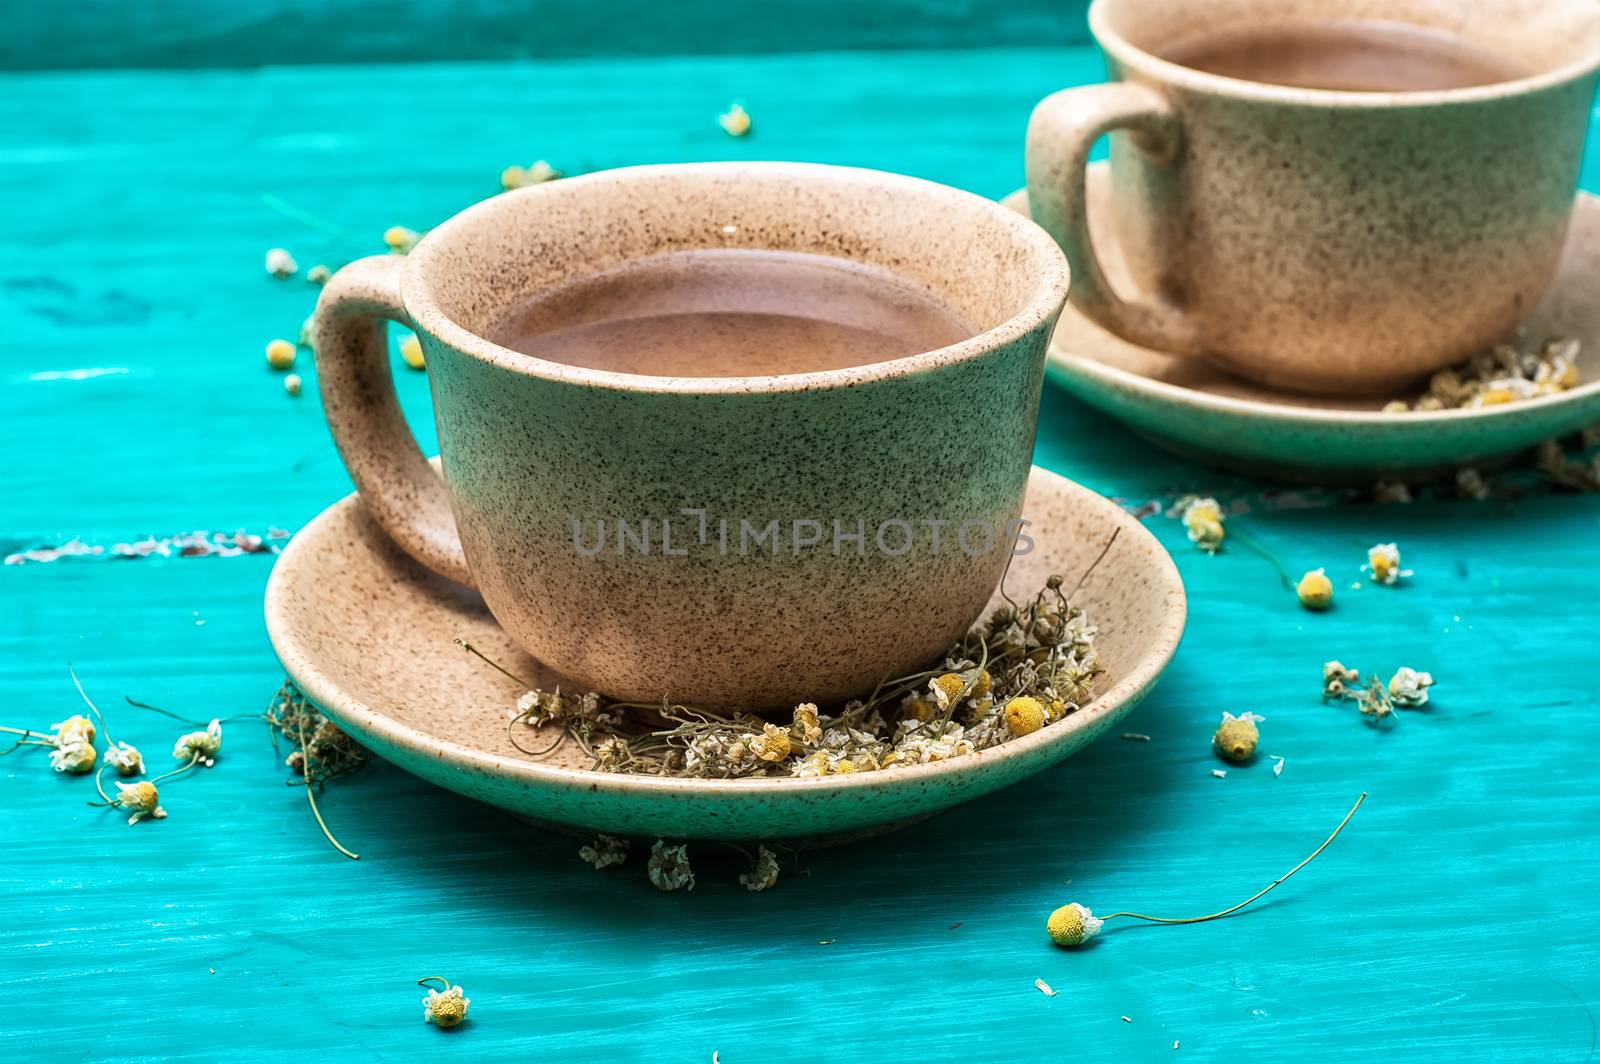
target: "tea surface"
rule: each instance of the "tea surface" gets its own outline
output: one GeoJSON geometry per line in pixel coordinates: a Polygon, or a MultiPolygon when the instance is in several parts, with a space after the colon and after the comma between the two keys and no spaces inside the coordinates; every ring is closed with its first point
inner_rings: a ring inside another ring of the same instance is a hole
{"type": "Polygon", "coordinates": [[[1532,73],[1513,60],[1452,34],[1408,24],[1375,20],[1341,20],[1238,27],[1183,38],[1161,51],[1164,58],[1186,67],[1230,78],[1312,89],[1382,92],[1433,91],[1473,87],[1517,79],[1532,73]]]}
{"type": "Polygon", "coordinates": [[[761,250],[700,250],[666,253],[634,261],[545,291],[507,317],[488,336],[497,343],[533,357],[580,367],[628,373],[688,377],[715,377],[795,374],[873,364],[937,349],[970,337],[975,331],[938,300],[887,270],[820,255],[761,250]]]}

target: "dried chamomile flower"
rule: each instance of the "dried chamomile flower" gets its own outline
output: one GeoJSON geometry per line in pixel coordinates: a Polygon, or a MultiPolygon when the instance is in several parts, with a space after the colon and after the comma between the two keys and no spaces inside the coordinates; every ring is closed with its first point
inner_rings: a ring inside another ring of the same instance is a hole
{"type": "Polygon", "coordinates": [[[940,715],[939,707],[934,699],[913,693],[908,695],[902,700],[900,708],[901,719],[923,722],[929,721],[940,715]]]}
{"type": "Polygon", "coordinates": [[[268,342],[265,347],[265,355],[267,363],[272,369],[281,371],[289,369],[294,365],[297,355],[296,345],[284,339],[278,338],[268,342]]]}
{"type": "Polygon", "coordinates": [[[793,712],[793,720],[790,731],[793,742],[814,746],[822,740],[823,732],[820,722],[818,707],[812,703],[803,703],[796,706],[793,712]]]}
{"type": "Polygon", "coordinates": [[[303,347],[314,351],[315,321],[315,313],[304,319],[299,329],[296,342],[299,347],[303,347]]]}
{"type": "Polygon", "coordinates": [[[1409,667],[1402,667],[1396,672],[1387,685],[1389,697],[1395,705],[1406,707],[1420,707],[1429,701],[1429,689],[1435,682],[1430,673],[1417,671],[1409,667]]]}
{"type": "Polygon", "coordinates": [[[953,673],[946,673],[929,680],[928,687],[939,710],[944,712],[960,701],[967,688],[967,684],[960,675],[953,673]]]}
{"type": "Polygon", "coordinates": [[[303,382],[300,375],[291,373],[285,377],[283,383],[284,389],[287,395],[292,398],[297,398],[302,394],[303,386],[303,382]]]}
{"type": "Polygon", "coordinates": [[[1334,593],[1332,582],[1322,567],[1305,573],[1296,586],[1296,592],[1299,602],[1308,609],[1322,610],[1331,605],[1334,593]]]}
{"type": "Polygon", "coordinates": [[[1366,686],[1356,698],[1359,711],[1370,723],[1376,724],[1392,719],[1394,703],[1385,684],[1376,677],[1371,677],[1366,686]]]}
{"type": "Polygon", "coordinates": [[[1372,490],[1374,502],[1388,504],[1409,504],[1415,500],[1409,485],[1403,482],[1379,481],[1374,484],[1372,490]]]}
{"type": "Polygon", "coordinates": [[[116,770],[119,775],[126,777],[138,775],[144,771],[143,757],[136,748],[125,742],[109,743],[105,757],[105,762],[116,770]]]}
{"type": "MultiPolygon", "coordinates": [[[[1322,853],[1344,829],[1366,798],[1366,792],[1362,792],[1345,816],[1326,839],[1302,861],[1263,889],[1241,902],[1220,911],[1199,916],[1178,918],[1162,917],[1127,911],[1119,911],[1100,918],[1095,917],[1090,909],[1075,902],[1055,910],[1047,920],[1047,930],[1052,941],[1059,946],[1072,947],[1081,945],[1096,935],[1105,923],[1122,918],[1161,924],[1193,924],[1225,918],[1255,902],[1292,877],[1322,853]]],[[[1213,776],[1226,776],[1222,770],[1214,770],[1213,776]]],[[[1132,1022],[1125,1015],[1123,1021],[1132,1022]]]]}
{"type": "Polygon", "coordinates": [[[1375,581],[1386,586],[1396,586],[1401,579],[1414,575],[1413,570],[1401,568],[1401,555],[1396,543],[1379,543],[1368,549],[1368,563],[1362,569],[1371,573],[1375,581]]]}
{"type": "Polygon", "coordinates": [[[158,791],[154,784],[148,781],[141,781],[134,784],[117,783],[118,793],[115,799],[115,804],[132,812],[127,821],[132,825],[147,817],[154,819],[163,819],[168,815],[159,803],[158,791]]]}
{"type": "Polygon", "coordinates": [[[82,775],[92,771],[95,765],[97,755],[94,747],[83,741],[70,741],[58,744],[49,754],[50,765],[57,772],[82,775]]]}
{"type": "Polygon", "coordinates": [[[1084,944],[1096,935],[1103,925],[1103,921],[1095,917],[1090,909],[1074,901],[1051,912],[1047,922],[1047,931],[1051,939],[1057,946],[1074,947],[1084,944]]]}
{"type": "Polygon", "coordinates": [[[583,846],[579,852],[580,858],[598,870],[602,870],[619,865],[625,862],[629,845],[629,840],[605,834],[599,834],[593,843],[583,846]]]}
{"type": "Polygon", "coordinates": [[[1026,695],[1010,699],[1006,704],[1004,714],[1006,725],[1013,736],[1018,737],[1024,736],[1040,730],[1047,723],[1045,706],[1037,699],[1026,695]]]}
{"type": "Polygon", "coordinates": [[[409,334],[399,343],[399,353],[402,360],[409,369],[421,371],[425,369],[425,359],[420,340],[415,334],[409,334]]]}
{"type": "Polygon", "coordinates": [[[757,892],[767,890],[776,884],[781,871],[775,853],[764,846],[758,846],[757,856],[749,873],[742,874],[738,877],[739,881],[748,891],[757,892]]]}
{"type": "Polygon", "coordinates": [[[541,184],[559,178],[562,172],[551,166],[546,160],[540,159],[527,168],[517,165],[507,166],[500,175],[502,188],[508,191],[513,189],[541,184]]]}
{"type": "Polygon", "coordinates": [[[755,736],[748,743],[749,749],[762,761],[773,763],[785,760],[791,753],[792,745],[788,731],[772,723],[764,723],[762,733],[755,736]]]}
{"type": "Polygon", "coordinates": [[[695,885],[695,878],[688,859],[686,844],[670,845],[659,839],[653,845],[647,868],[648,880],[658,889],[665,892],[673,892],[681,889],[692,890],[695,885]]]}
{"type": "Polygon", "coordinates": [[[1208,497],[1189,497],[1181,511],[1180,518],[1186,529],[1188,538],[1207,553],[1216,553],[1220,548],[1225,537],[1224,520],[1219,504],[1216,499],[1208,497]]]}
{"type": "Polygon", "coordinates": [[[1359,670],[1348,669],[1335,660],[1324,663],[1322,673],[1324,685],[1322,699],[1347,697],[1352,686],[1360,682],[1359,670]]]}
{"type": "Polygon", "coordinates": [[[1241,764],[1250,761],[1254,756],[1259,739],[1258,723],[1264,721],[1264,717],[1247,711],[1237,716],[1225,711],[1222,716],[1222,720],[1213,737],[1213,747],[1220,757],[1228,761],[1241,764]]]}
{"type": "Polygon", "coordinates": [[[741,103],[735,102],[730,107],[728,111],[718,116],[718,123],[727,134],[734,137],[743,137],[751,131],[753,123],[750,116],[741,103]]]}
{"type": "Polygon", "coordinates": [[[324,285],[331,279],[332,271],[328,266],[321,264],[313,265],[307,272],[306,277],[308,282],[319,286],[324,285]]]}
{"type": "Polygon", "coordinates": [[[382,238],[383,242],[393,253],[404,254],[410,251],[420,239],[420,234],[414,230],[401,226],[392,226],[384,231],[382,238]]]}
{"type": "Polygon", "coordinates": [[[97,733],[94,723],[87,717],[80,715],[73,715],[51,726],[54,742],[59,746],[78,744],[92,745],[96,739],[97,733]]]}
{"type": "Polygon", "coordinates": [[[265,255],[265,268],[267,273],[276,278],[283,279],[290,277],[297,272],[298,266],[291,254],[286,249],[274,247],[268,250],[265,255]]]}
{"type": "Polygon", "coordinates": [[[198,731],[185,734],[178,739],[174,747],[173,756],[176,760],[202,765],[209,767],[215,764],[215,760],[220,750],[222,735],[221,721],[213,719],[205,731],[198,731]]]}
{"type": "Polygon", "coordinates": [[[427,995],[423,1000],[425,1022],[446,1029],[458,1026],[467,1019],[470,1003],[461,986],[451,984],[441,977],[429,977],[417,981],[419,986],[426,986],[431,982],[438,982],[445,988],[441,991],[430,987],[427,995]]]}
{"type": "Polygon", "coordinates": [[[1466,467],[1457,471],[1455,479],[1457,491],[1461,496],[1480,501],[1490,499],[1491,491],[1487,482],[1480,472],[1476,468],[1466,467]]]}

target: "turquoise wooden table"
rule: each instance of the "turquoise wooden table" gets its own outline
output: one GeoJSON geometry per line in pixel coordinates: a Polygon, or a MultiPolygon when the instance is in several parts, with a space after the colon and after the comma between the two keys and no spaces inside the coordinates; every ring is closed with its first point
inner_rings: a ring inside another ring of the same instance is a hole
{"type": "MultiPolygon", "coordinates": [[[[258,723],[229,723],[218,766],[163,788],[169,819],[135,826],[85,804],[89,781],[51,773],[40,750],[0,759],[0,968],[6,988],[0,1059],[201,1061],[304,1053],[317,1060],[512,1059],[664,1061],[1191,1060],[1587,1061],[1595,1057],[1600,933],[1590,907],[1600,880],[1600,804],[1590,758],[1600,741],[1592,652],[1600,599],[1600,498],[1534,492],[1514,500],[1390,504],[1242,481],[1162,454],[1048,386],[1036,461],[1135,507],[1199,490],[1247,508],[1232,520],[1294,571],[1327,565],[1342,590],[1335,612],[1303,612],[1253,552],[1196,553],[1174,519],[1144,518],[1176,556],[1192,597],[1188,636],[1169,674],[1129,724],[1150,742],[1107,740],[1034,780],[885,839],[807,855],[806,871],[759,895],[711,875],[691,894],[658,894],[637,871],[600,875],[577,859],[576,845],[378,764],[328,786],[322,808],[358,862],[329,848],[258,723]],[[1302,858],[1363,789],[1371,796],[1344,835],[1300,876],[1236,919],[1184,927],[1123,926],[1075,954],[1052,948],[1043,917],[1066,901],[1160,913],[1207,912],[1241,899],[1302,858]],[[1321,662],[1332,657],[1378,671],[1412,664],[1438,678],[1434,704],[1381,731],[1318,699],[1321,662]],[[1217,779],[1207,741],[1223,709],[1264,714],[1264,761],[1217,779]],[[464,985],[473,1001],[469,1024],[449,1034],[423,1024],[416,978],[438,973],[464,985]],[[1394,539],[1417,574],[1406,587],[1347,592],[1369,544],[1394,539]]],[[[0,555],[78,540],[105,553],[0,567],[1,724],[44,726],[77,709],[68,660],[124,737],[164,761],[173,722],[120,705],[123,693],[203,719],[260,710],[281,680],[260,615],[272,554],[114,560],[113,544],[194,531],[297,529],[350,487],[322,424],[308,361],[305,397],[290,400],[260,358],[266,339],[296,332],[315,290],[262,273],[265,248],[288,246],[304,267],[372,252],[386,225],[429,226],[495,189],[501,167],[542,157],[569,171],[664,160],[787,158],[893,168],[998,197],[1021,183],[1020,138],[1031,104],[1052,89],[1102,76],[1088,50],[1062,47],[487,63],[0,74],[0,296],[6,337],[0,412],[0,555]],[[757,121],[752,138],[726,138],[713,116],[738,97],[757,121]],[[348,239],[301,224],[263,203],[264,193],[335,222],[348,239]]],[[[433,435],[424,376],[402,377],[404,403],[426,445],[433,435]]],[[[1600,189],[1594,148],[1584,183],[1600,189]]]]}

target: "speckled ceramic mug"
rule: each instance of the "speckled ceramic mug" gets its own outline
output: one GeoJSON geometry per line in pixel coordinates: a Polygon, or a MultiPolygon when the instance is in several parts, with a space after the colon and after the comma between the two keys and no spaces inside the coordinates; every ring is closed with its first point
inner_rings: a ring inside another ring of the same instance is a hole
{"type": "Polygon", "coordinates": [[[1106,58],[1111,83],[1056,92],[1037,106],[1027,133],[1026,166],[1031,215],[1059,241],[1072,264],[1074,306],[1101,326],[1133,343],[1172,353],[1202,355],[1271,386],[1328,393],[1384,393],[1506,337],[1535,306],[1554,276],[1572,211],[1600,58],[1600,2],[1588,0],[1093,0],[1088,21],[1106,58]],[[1447,32],[1516,63],[1528,76],[1478,87],[1420,92],[1329,91],[1238,80],[1180,66],[1161,57],[1177,41],[1235,27],[1364,18],[1447,32]],[[1136,292],[1114,292],[1089,241],[1084,172],[1092,144],[1111,132],[1114,220],[1136,292]]]}
{"type": "Polygon", "coordinates": [[[324,406],[336,443],[368,509],[402,547],[435,572],[478,589],[501,625],[533,655],[579,688],[646,703],[669,698],[713,708],[757,709],[844,698],[933,659],[975,619],[1003,573],[1028,479],[1047,342],[1068,291],[1065,257],[1045,232],[992,201],[918,179],[842,167],[772,163],[650,166],[596,173],[502,195],[472,207],[430,232],[408,256],[369,257],[346,266],[328,283],[317,309],[315,347],[324,406]],[[970,338],[937,350],[854,368],[764,377],[648,376],[575,367],[521,354],[483,338],[515,309],[551,287],[649,256],[675,251],[742,248],[828,255],[886,269],[969,324],[970,338]],[[442,477],[421,455],[396,402],[383,332],[386,319],[415,328],[426,356],[441,449],[442,477]],[[1002,541],[978,552],[957,534],[972,525],[997,530],[1002,541]],[[944,550],[925,529],[944,529],[944,550]],[[898,521],[913,526],[910,550],[898,521]]]}

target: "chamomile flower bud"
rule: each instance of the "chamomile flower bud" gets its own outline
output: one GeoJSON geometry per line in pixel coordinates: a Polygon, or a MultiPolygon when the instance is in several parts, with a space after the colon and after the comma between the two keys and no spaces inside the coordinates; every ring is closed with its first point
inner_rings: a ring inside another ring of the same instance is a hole
{"type": "Polygon", "coordinates": [[[669,845],[658,839],[653,846],[647,867],[647,875],[653,886],[665,892],[673,892],[681,889],[692,890],[695,884],[695,878],[688,859],[685,844],[669,845]]]}
{"type": "Polygon", "coordinates": [[[219,720],[214,719],[205,731],[198,731],[185,734],[178,739],[174,747],[173,756],[177,761],[194,762],[208,767],[213,765],[219,752],[222,739],[221,724],[219,720]]]}
{"type": "Polygon", "coordinates": [[[539,159],[526,169],[523,176],[523,185],[536,185],[560,178],[563,174],[544,159],[539,159]]]}
{"type": "Polygon", "coordinates": [[[748,891],[759,892],[771,888],[779,880],[780,870],[776,855],[764,846],[758,846],[757,857],[750,872],[739,876],[739,881],[748,891]]]}
{"type": "Polygon", "coordinates": [[[1317,610],[1326,609],[1332,602],[1334,590],[1331,580],[1326,574],[1323,568],[1305,572],[1296,587],[1296,593],[1300,603],[1308,609],[1317,610]]]}
{"type": "Polygon", "coordinates": [[[740,103],[736,102],[730,106],[728,111],[718,116],[718,123],[727,134],[734,137],[743,137],[749,133],[753,125],[751,117],[740,103]]]}
{"type": "Polygon", "coordinates": [[[1249,712],[1236,716],[1224,711],[1221,722],[1213,737],[1213,747],[1221,758],[1234,763],[1246,763],[1254,756],[1259,739],[1257,723],[1264,720],[1262,716],[1249,712]]]}
{"type": "Polygon", "coordinates": [[[404,254],[410,251],[420,239],[420,234],[414,230],[401,226],[392,226],[384,231],[382,238],[384,243],[393,253],[404,254]]]}
{"type": "Polygon", "coordinates": [[[275,370],[286,370],[292,367],[296,361],[297,351],[296,345],[285,339],[277,338],[268,342],[265,347],[265,355],[268,366],[275,370]]]}
{"type": "Polygon", "coordinates": [[[73,774],[85,774],[93,770],[97,756],[94,747],[83,741],[70,741],[56,746],[49,755],[50,766],[57,772],[73,774]]]}
{"type": "Polygon", "coordinates": [[[285,377],[283,383],[286,394],[290,397],[295,398],[301,395],[303,388],[303,382],[300,375],[291,373],[285,377]]]}
{"type": "Polygon", "coordinates": [[[115,804],[132,812],[127,821],[131,825],[147,817],[154,819],[164,819],[167,814],[159,803],[159,794],[154,784],[148,781],[141,781],[134,784],[117,783],[118,793],[115,799],[115,804]]]}
{"type": "Polygon", "coordinates": [[[320,286],[324,285],[331,279],[332,271],[329,267],[323,264],[316,264],[307,271],[306,278],[308,282],[320,286]]]}
{"type": "Polygon", "coordinates": [[[971,678],[972,685],[970,694],[973,699],[986,699],[991,694],[993,682],[991,674],[985,669],[979,668],[971,678]]]}
{"type": "Polygon", "coordinates": [[[444,992],[430,988],[427,995],[423,1000],[425,1022],[431,1023],[440,1028],[454,1028],[466,1020],[470,1004],[470,1000],[459,985],[448,985],[444,992]]]}
{"type": "Polygon", "coordinates": [[[526,171],[521,165],[512,165],[504,168],[500,175],[500,183],[503,190],[508,191],[523,187],[526,177],[526,171]]]}
{"type": "Polygon", "coordinates": [[[1387,683],[1389,695],[1394,704],[1407,707],[1417,707],[1426,704],[1429,699],[1429,689],[1435,682],[1430,673],[1418,671],[1408,667],[1401,667],[1387,683]]]}
{"type": "Polygon", "coordinates": [[[1368,552],[1368,563],[1362,568],[1370,572],[1376,582],[1389,586],[1397,585],[1401,578],[1413,575],[1413,571],[1401,568],[1401,555],[1396,543],[1375,544],[1368,552]]]}
{"type": "Polygon", "coordinates": [[[109,744],[106,753],[106,763],[112,766],[123,778],[137,775],[145,771],[142,756],[138,750],[126,742],[109,744]]]}
{"type": "Polygon", "coordinates": [[[399,343],[399,353],[402,360],[410,369],[421,371],[425,369],[425,357],[418,337],[414,334],[410,334],[399,343]]]}
{"type": "Polygon", "coordinates": [[[1075,902],[1056,909],[1048,918],[1047,929],[1049,936],[1056,945],[1064,947],[1074,947],[1084,944],[1100,931],[1103,921],[1095,917],[1090,909],[1075,902]]]}
{"type": "Polygon", "coordinates": [[[79,743],[93,746],[97,733],[95,726],[89,718],[81,715],[73,715],[58,723],[52,725],[53,738],[57,745],[61,746],[79,743]]]}
{"type": "Polygon", "coordinates": [[[582,860],[591,865],[598,871],[621,864],[625,862],[629,845],[629,840],[600,833],[593,842],[580,848],[579,855],[582,860]]]}
{"type": "Polygon", "coordinates": [[[1046,724],[1046,714],[1043,704],[1037,699],[1027,696],[1019,696],[1008,701],[1004,709],[1004,716],[1007,727],[1013,736],[1018,737],[1024,736],[1040,730],[1046,724]]]}
{"type": "Polygon", "coordinates": [[[265,254],[265,268],[267,273],[276,278],[283,279],[290,277],[299,270],[297,264],[288,251],[282,248],[271,248],[265,254]]]}

